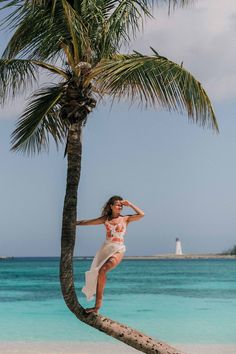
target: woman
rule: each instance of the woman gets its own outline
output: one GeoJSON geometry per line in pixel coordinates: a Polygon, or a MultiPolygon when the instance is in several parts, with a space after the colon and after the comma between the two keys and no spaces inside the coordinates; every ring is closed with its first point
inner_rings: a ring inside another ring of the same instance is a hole
{"type": "Polygon", "coordinates": [[[126,249],[124,243],[124,235],[126,231],[127,225],[131,222],[139,220],[144,216],[144,212],[139,208],[127,200],[123,200],[120,196],[112,196],[103,207],[101,217],[94,219],[77,221],[76,224],[82,226],[104,224],[106,228],[106,240],[94,257],[90,270],[85,273],[86,283],[82,291],[86,295],[87,300],[91,300],[96,293],[96,301],[94,307],[86,309],[87,313],[96,312],[101,308],[104,289],[106,281],[106,273],[117,266],[121,261],[124,255],[126,249]],[[131,208],[137,213],[133,215],[120,215],[124,205],[131,208]]]}

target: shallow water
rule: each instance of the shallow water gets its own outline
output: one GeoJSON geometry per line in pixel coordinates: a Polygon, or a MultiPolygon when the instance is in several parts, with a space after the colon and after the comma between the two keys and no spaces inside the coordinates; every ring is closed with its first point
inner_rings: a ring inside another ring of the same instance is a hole
{"type": "MultiPolygon", "coordinates": [[[[120,265],[109,273],[105,293],[104,303],[101,313],[114,319],[132,326],[161,340],[173,343],[236,344],[236,260],[123,260],[120,265]]],[[[78,321],[67,309],[61,296],[58,278],[58,270],[59,260],[55,258],[15,258],[17,259],[0,260],[0,340],[5,341],[25,340],[38,341],[111,341],[109,337],[78,321]]],[[[94,303],[87,303],[81,291],[84,281],[84,273],[90,266],[92,260],[75,260],[75,275],[77,292],[83,306],[88,307],[94,303]]]]}

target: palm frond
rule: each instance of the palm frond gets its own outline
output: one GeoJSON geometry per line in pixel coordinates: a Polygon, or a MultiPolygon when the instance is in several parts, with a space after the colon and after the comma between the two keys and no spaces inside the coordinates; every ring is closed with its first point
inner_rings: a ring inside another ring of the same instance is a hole
{"type": "Polygon", "coordinates": [[[0,10],[6,9],[6,8],[17,5],[19,2],[19,0],[11,0],[13,1],[5,0],[0,0],[0,4],[3,3],[8,3],[6,4],[1,7],[0,6],[0,10]]]}
{"type": "Polygon", "coordinates": [[[71,37],[70,43],[71,43],[73,50],[73,54],[76,66],[80,61],[86,61],[90,59],[91,51],[91,42],[88,31],[88,25],[84,18],[81,14],[79,10],[79,5],[75,6],[76,0],[75,2],[66,0],[59,0],[62,2],[63,12],[63,17],[65,20],[65,24],[67,27],[71,37]]]}
{"type": "Polygon", "coordinates": [[[140,30],[140,26],[142,26],[144,17],[152,17],[151,12],[152,6],[155,2],[152,0],[124,0],[118,2],[118,5],[109,18],[108,24],[114,29],[114,32],[117,32],[117,35],[126,40],[129,36],[130,33],[135,38],[136,32],[140,30]]]}
{"type": "Polygon", "coordinates": [[[102,60],[93,70],[90,76],[89,80],[94,80],[101,93],[108,93],[112,96],[119,99],[123,96],[126,97],[132,101],[137,100],[141,103],[152,106],[157,104],[165,109],[177,111],[181,113],[187,112],[189,118],[203,126],[208,125],[214,129],[218,130],[217,122],[209,98],[199,82],[186,70],[180,65],[160,56],[156,53],[152,56],[144,56],[139,53],[135,53],[130,55],[117,55],[110,59],[102,60]]]}
{"type": "Polygon", "coordinates": [[[8,43],[6,48],[3,53],[3,57],[8,59],[18,57],[26,57],[38,60],[43,60],[46,58],[51,58],[56,56],[61,49],[59,45],[61,38],[61,34],[53,23],[50,12],[43,7],[32,7],[34,6],[25,4],[24,6],[19,6],[10,13],[10,15],[5,18],[5,24],[14,32],[12,37],[8,43]]]}
{"type": "Polygon", "coordinates": [[[161,0],[163,3],[163,1],[168,4],[169,8],[170,7],[172,6],[173,8],[178,7],[185,7],[194,3],[195,2],[197,1],[195,0],[161,0]]]}
{"type": "Polygon", "coordinates": [[[154,7],[160,3],[169,5],[169,10],[178,6],[185,6],[189,3],[193,2],[195,0],[123,0],[95,0],[93,1],[83,1],[81,7],[81,16],[87,24],[88,31],[92,44],[92,48],[96,54],[96,60],[99,61],[103,58],[107,58],[112,54],[117,53],[123,44],[129,43],[131,37],[135,37],[137,32],[142,28],[144,19],[152,17],[152,11],[154,7]]]}
{"type": "Polygon", "coordinates": [[[94,61],[97,62],[101,59],[117,52],[124,43],[129,41],[130,36],[134,36],[139,29],[145,16],[151,17],[151,5],[155,2],[151,0],[95,0],[93,1],[83,1],[81,7],[81,15],[85,22],[88,29],[89,38],[91,39],[91,47],[94,53],[95,57],[94,61]]]}
{"type": "Polygon", "coordinates": [[[38,72],[38,66],[34,64],[29,60],[22,60],[18,59],[12,60],[0,59],[0,104],[3,104],[7,98],[11,97],[15,97],[16,94],[31,86],[33,82],[37,80],[38,72]]]}
{"type": "Polygon", "coordinates": [[[169,16],[171,14],[171,10],[175,10],[178,7],[186,7],[190,5],[195,4],[193,3],[197,1],[195,0],[164,0],[164,2],[168,4],[168,12],[169,16]]]}
{"type": "Polygon", "coordinates": [[[37,152],[39,153],[42,149],[48,150],[50,138],[51,136],[56,144],[63,143],[67,135],[68,121],[60,119],[60,101],[62,98],[65,89],[63,84],[43,88],[33,94],[28,106],[19,119],[15,130],[12,135],[12,150],[16,150],[28,154],[33,154],[37,152]]]}
{"type": "Polygon", "coordinates": [[[15,31],[4,52],[3,57],[8,59],[18,57],[27,57],[32,59],[46,61],[51,60],[55,62],[60,56],[63,50],[68,63],[75,68],[79,61],[88,61],[91,63],[96,63],[105,57],[106,58],[118,51],[124,43],[128,43],[131,37],[135,36],[137,32],[142,26],[144,17],[151,17],[151,13],[154,6],[159,3],[166,3],[174,7],[178,5],[183,6],[192,1],[190,0],[86,0],[81,1],[65,0],[52,0],[48,1],[42,0],[17,0],[10,2],[13,9],[10,15],[6,18],[5,23],[10,29],[15,31]]]}
{"type": "Polygon", "coordinates": [[[78,42],[77,38],[78,30],[75,25],[75,22],[78,21],[78,17],[76,13],[72,7],[70,6],[66,0],[62,0],[62,4],[64,11],[65,16],[68,29],[71,36],[71,43],[73,46],[73,56],[75,64],[75,67],[79,62],[80,58],[79,51],[78,42]]]}
{"type": "Polygon", "coordinates": [[[66,0],[58,0],[49,6],[50,2],[45,3],[40,1],[26,1],[24,5],[18,6],[4,21],[10,29],[15,31],[3,54],[3,58],[27,57],[32,59],[45,61],[51,60],[56,61],[63,50],[62,42],[71,50],[72,57],[75,57],[75,62],[83,60],[82,56],[89,45],[88,37],[86,33],[86,28],[79,16],[66,0]],[[56,6],[54,10],[51,9],[52,6],[56,6]]]}
{"type": "Polygon", "coordinates": [[[38,81],[38,72],[40,67],[49,71],[58,76],[60,76],[67,80],[69,79],[68,73],[54,65],[40,61],[30,60],[16,59],[8,60],[4,59],[0,59],[0,104],[4,104],[7,98],[14,97],[20,92],[22,92],[28,88],[30,88],[34,82],[38,81]]]}
{"type": "Polygon", "coordinates": [[[61,68],[57,67],[57,66],[46,63],[41,61],[31,60],[32,63],[36,65],[53,73],[53,74],[62,76],[64,79],[68,80],[69,78],[68,73],[61,68]]]}

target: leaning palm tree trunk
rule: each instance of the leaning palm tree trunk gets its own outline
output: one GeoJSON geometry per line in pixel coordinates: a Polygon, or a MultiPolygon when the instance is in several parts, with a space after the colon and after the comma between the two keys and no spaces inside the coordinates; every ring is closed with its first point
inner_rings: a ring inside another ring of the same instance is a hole
{"type": "Polygon", "coordinates": [[[75,123],[70,126],[68,134],[67,149],[68,166],[67,175],[66,191],[64,203],[62,226],[61,247],[60,276],[62,293],[65,301],[69,309],[76,314],[81,312],[82,308],[78,302],[74,286],[73,273],[73,254],[75,241],[76,227],[75,220],[76,222],[77,200],[77,193],[80,176],[81,166],[81,158],[82,148],[81,139],[82,123],[75,123]]]}
{"type": "Polygon", "coordinates": [[[61,243],[61,254],[60,273],[61,287],[64,299],[69,309],[78,318],[85,323],[135,348],[136,349],[145,353],[168,354],[177,354],[180,352],[165,343],[156,340],[127,326],[103,316],[92,313],[88,315],[80,304],[77,297],[74,285],[73,268],[73,254],[75,241],[77,198],[77,193],[80,176],[81,166],[82,145],[81,141],[82,123],[80,122],[71,125],[69,129],[67,149],[68,163],[67,183],[63,214],[62,234],[61,243]]]}

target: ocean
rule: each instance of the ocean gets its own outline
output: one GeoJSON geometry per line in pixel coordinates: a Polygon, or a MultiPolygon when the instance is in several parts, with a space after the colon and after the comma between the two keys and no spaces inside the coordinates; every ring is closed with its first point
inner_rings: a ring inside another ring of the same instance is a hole
{"type": "MultiPolygon", "coordinates": [[[[103,306],[100,312],[108,317],[131,326],[158,339],[169,343],[198,344],[236,344],[236,260],[224,259],[212,260],[128,260],[124,259],[120,265],[109,273],[106,286],[103,306]]],[[[64,303],[60,290],[59,277],[59,258],[15,258],[0,261],[0,341],[61,341],[108,342],[114,340],[104,334],[82,323],[71,314],[64,303]]],[[[81,260],[77,258],[74,262],[74,274],[77,293],[81,304],[85,307],[93,306],[93,302],[88,303],[81,291],[84,284],[84,272],[90,268],[91,259],[81,260]]]]}

